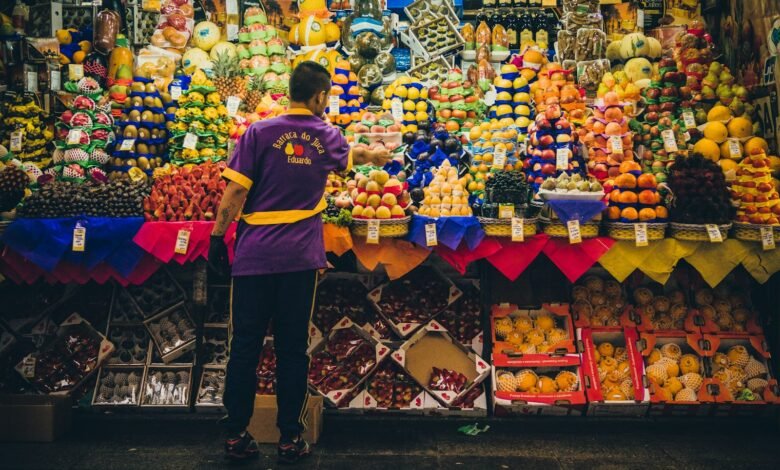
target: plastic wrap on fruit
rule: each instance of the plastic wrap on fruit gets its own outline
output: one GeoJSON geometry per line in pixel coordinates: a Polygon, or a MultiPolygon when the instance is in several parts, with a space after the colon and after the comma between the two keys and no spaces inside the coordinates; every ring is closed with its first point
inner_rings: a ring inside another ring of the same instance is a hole
{"type": "Polygon", "coordinates": [[[475,29],[472,23],[465,23],[461,30],[461,35],[463,36],[465,43],[465,50],[476,50],[476,40],[475,29]]]}
{"type": "Polygon", "coordinates": [[[597,88],[604,74],[610,70],[610,62],[606,59],[602,59],[600,60],[586,61],[577,63],[577,70],[578,84],[582,87],[588,89],[593,89],[597,88]]]}
{"type": "Polygon", "coordinates": [[[491,47],[494,52],[505,52],[509,50],[509,41],[508,36],[505,29],[502,25],[498,24],[493,27],[491,38],[491,47]]]}
{"type": "Polygon", "coordinates": [[[595,12],[599,11],[599,0],[562,0],[563,13],[578,12],[582,12],[586,13],[591,12],[595,12]]]}
{"type": "Polygon", "coordinates": [[[557,33],[557,42],[558,57],[560,61],[575,60],[576,46],[576,33],[571,31],[562,30],[557,33]]]}
{"type": "Polygon", "coordinates": [[[576,61],[596,60],[604,56],[606,45],[606,34],[602,31],[598,29],[588,28],[581,28],[576,32],[575,51],[574,53],[576,61]]]}
{"type": "Polygon", "coordinates": [[[119,32],[121,24],[121,19],[118,13],[112,10],[105,9],[99,12],[96,17],[96,24],[94,40],[94,48],[103,54],[108,54],[114,48],[116,37],[119,32]]]}
{"type": "Polygon", "coordinates": [[[339,361],[353,353],[356,348],[366,341],[351,330],[341,330],[336,333],[327,344],[327,351],[335,356],[339,361]]]}
{"type": "Polygon", "coordinates": [[[477,49],[479,49],[484,46],[490,47],[492,37],[490,28],[485,22],[481,22],[477,28],[475,34],[475,45],[477,49]]]}
{"type": "Polygon", "coordinates": [[[484,59],[478,62],[477,69],[477,79],[476,83],[478,83],[480,88],[484,91],[488,90],[496,75],[495,70],[488,60],[484,59]]]}
{"type": "Polygon", "coordinates": [[[358,79],[361,86],[368,88],[372,88],[377,85],[381,84],[383,77],[381,70],[378,65],[374,64],[367,64],[359,71],[358,75],[358,79]]]}
{"type": "Polygon", "coordinates": [[[360,377],[367,375],[372,370],[376,364],[376,359],[374,349],[367,343],[363,343],[358,347],[346,361],[346,367],[354,374],[360,377]]]}

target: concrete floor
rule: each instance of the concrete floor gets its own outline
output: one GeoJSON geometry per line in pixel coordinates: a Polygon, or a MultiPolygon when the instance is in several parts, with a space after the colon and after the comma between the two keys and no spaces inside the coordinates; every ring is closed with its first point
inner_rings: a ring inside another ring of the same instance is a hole
{"type": "MultiPolygon", "coordinates": [[[[490,423],[490,432],[473,437],[457,434],[457,428],[470,422],[462,420],[337,417],[327,416],[324,435],[311,458],[294,468],[311,469],[455,469],[654,468],[751,468],[780,468],[780,440],[774,423],[712,419],[691,421],[683,418],[658,422],[638,421],[601,421],[555,418],[512,420],[481,419],[481,424],[490,423]]],[[[75,418],[73,429],[64,439],[50,444],[0,444],[0,468],[37,469],[200,469],[223,468],[221,434],[214,417],[199,415],[176,416],[172,415],[118,416],[81,415],[75,418]]],[[[242,468],[265,469],[276,468],[274,446],[262,446],[263,455],[260,461],[242,468]]]]}

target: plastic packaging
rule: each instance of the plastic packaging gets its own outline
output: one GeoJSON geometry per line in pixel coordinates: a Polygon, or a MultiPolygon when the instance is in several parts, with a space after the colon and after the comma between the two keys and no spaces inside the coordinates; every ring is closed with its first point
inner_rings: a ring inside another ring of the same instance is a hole
{"type": "Polygon", "coordinates": [[[562,30],[557,33],[557,55],[559,61],[575,60],[576,38],[576,33],[570,31],[562,30]]]}
{"type": "Polygon", "coordinates": [[[603,24],[603,17],[601,13],[589,13],[585,14],[569,13],[562,17],[561,21],[564,26],[564,29],[574,32],[582,28],[590,28],[602,30],[604,29],[603,24]]]}
{"type": "Polygon", "coordinates": [[[509,43],[508,36],[505,29],[502,25],[498,24],[494,26],[492,33],[492,51],[508,51],[509,47],[509,43]]]}
{"type": "Polygon", "coordinates": [[[477,28],[475,33],[475,37],[476,47],[478,49],[482,46],[486,46],[490,49],[492,36],[490,28],[485,22],[481,22],[477,28]]]}
{"type": "Polygon", "coordinates": [[[578,84],[584,88],[592,90],[597,88],[604,74],[610,70],[610,62],[606,59],[598,59],[600,60],[585,61],[577,63],[577,74],[578,84]]]}
{"type": "Polygon", "coordinates": [[[465,50],[474,50],[476,47],[476,38],[474,25],[470,23],[466,23],[461,30],[461,34],[465,41],[465,50]]]}
{"type": "Polygon", "coordinates": [[[178,1],[171,1],[163,5],[158,23],[154,32],[151,38],[151,44],[158,47],[165,48],[172,48],[183,50],[186,46],[192,34],[194,26],[194,11],[191,5],[191,0],[178,1]]]}
{"type": "Polygon", "coordinates": [[[96,18],[96,25],[94,37],[94,46],[97,51],[103,54],[107,54],[114,48],[117,35],[119,32],[121,21],[119,14],[115,11],[106,9],[99,12],[96,18]]]}
{"type": "Polygon", "coordinates": [[[589,28],[582,28],[577,31],[576,37],[575,60],[579,62],[604,58],[606,47],[606,35],[602,30],[589,28]]]}
{"type": "Polygon", "coordinates": [[[563,10],[564,14],[573,12],[576,13],[590,13],[599,11],[599,0],[562,0],[563,10]]]}

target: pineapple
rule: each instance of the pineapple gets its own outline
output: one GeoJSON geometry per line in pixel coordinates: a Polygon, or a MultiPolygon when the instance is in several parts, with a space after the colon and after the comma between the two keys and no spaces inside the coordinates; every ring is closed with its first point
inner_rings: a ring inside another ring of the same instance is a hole
{"type": "Polygon", "coordinates": [[[257,75],[253,75],[248,81],[246,85],[246,92],[245,103],[247,108],[247,112],[255,112],[262,99],[263,94],[262,90],[263,84],[261,77],[257,75]]]}
{"type": "Polygon", "coordinates": [[[231,56],[226,52],[218,53],[212,69],[214,76],[213,81],[216,88],[223,100],[230,96],[235,96],[243,100],[245,97],[245,83],[244,79],[240,74],[238,56],[231,56]]]}

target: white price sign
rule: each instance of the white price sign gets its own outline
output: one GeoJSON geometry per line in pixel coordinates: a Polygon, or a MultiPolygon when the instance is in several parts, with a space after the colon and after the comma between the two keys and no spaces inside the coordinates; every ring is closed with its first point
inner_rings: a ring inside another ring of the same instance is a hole
{"type": "Polygon", "coordinates": [[[86,228],[77,223],[75,229],[74,227],[72,242],[72,251],[77,252],[85,252],[86,234],[86,228]]]}
{"type": "Polygon", "coordinates": [[[185,136],[183,142],[183,148],[188,149],[195,150],[197,146],[198,141],[198,137],[196,134],[188,132],[185,136]]]}
{"type": "Polygon", "coordinates": [[[706,229],[711,243],[719,243],[723,242],[723,238],[718,225],[714,224],[706,224],[706,229]]]}
{"type": "Polygon", "coordinates": [[[233,41],[237,39],[238,39],[239,30],[239,26],[236,24],[231,23],[226,25],[227,33],[227,37],[228,41],[233,41]]]}
{"type": "Polygon", "coordinates": [[[50,70],[50,89],[56,91],[61,89],[61,72],[58,70],[50,70]]]}
{"type": "Polygon", "coordinates": [[[68,134],[67,139],[67,144],[70,145],[75,145],[80,143],[81,133],[82,132],[78,129],[71,129],[68,134]]]}
{"type": "Polygon", "coordinates": [[[329,98],[329,114],[332,115],[339,115],[340,113],[340,101],[339,96],[335,95],[330,95],[329,98]]]}
{"type": "Polygon", "coordinates": [[[239,11],[238,10],[238,1],[236,0],[227,0],[226,3],[226,14],[229,15],[237,15],[239,11]]]}
{"type": "Polygon", "coordinates": [[[238,111],[241,101],[240,97],[234,96],[229,96],[226,101],[226,105],[228,116],[232,117],[235,116],[238,111]]]}
{"type": "Polygon", "coordinates": [[[174,252],[177,254],[186,255],[188,248],[190,237],[191,231],[184,229],[178,231],[176,240],[174,252]]]}
{"type": "Polygon", "coordinates": [[[613,153],[622,153],[624,149],[623,148],[623,142],[621,137],[619,136],[612,136],[611,138],[610,136],[610,141],[613,153]]]}
{"type": "Polygon", "coordinates": [[[380,235],[379,233],[380,229],[380,221],[377,219],[369,219],[367,225],[367,229],[366,244],[378,244],[380,235]]]}
{"type": "Polygon", "coordinates": [[[740,159],[742,156],[742,147],[737,139],[729,139],[728,144],[729,152],[732,159],[740,159]]]}
{"type": "Polygon", "coordinates": [[[579,220],[571,220],[567,222],[567,226],[570,244],[578,244],[582,242],[582,240],[579,220]]]}
{"type": "Polygon", "coordinates": [[[404,114],[403,109],[403,105],[400,99],[392,99],[391,106],[391,113],[395,121],[403,121],[404,114]]]}
{"type": "Polygon", "coordinates": [[[634,225],[635,237],[635,242],[637,247],[643,247],[648,246],[647,223],[638,223],[634,225]]]}
{"type": "Polygon", "coordinates": [[[135,147],[135,139],[126,139],[124,140],[123,140],[119,148],[120,151],[133,151],[135,147]]]}
{"type": "Polygon", "coordinates": [[[682,115],[685,125],[687,129],[691,129],[696,127],[696,123],[695,118],[693,113],[689,111],[687,111],[682,113],[682,115]]]}
{"type": "Polygon", "coordinates": [[[662,136],[664,147],[667,152],[676,152],[679,150],[677,144],[675,135],[673,129],[668,129],[661,132],[662,136]]]}
{"type": "Polygon", "coordinates": [[[514,217],[515,209],[513,204],[499,204],[499,219],[510,219],[514,217]]]}
{"type": "Polygon", "coordinates": [[[425,225],[426,246],[431,247],[438,245],[436,225],[435,223],[430,223],[425,225]]]}
{"type": "Polygon", "coordinates": [[[69,76],[69,80],[74,81],[79,80],[84,77],[84,69],[82,64],[69,64],[68,68],[69,76]]]}
{"type": "Polygon", "coordinates": [[[28,356],[24,358],[22,365],[22,375],[26,378],[30,378],[30,379],[35,377],[36,358],[32,356],[28,356]]]}
{"type": "Polygon", "coordinates": [[[170,88],[170,94],[172,99],[174,100],[178,100],[182,94],[182,90],[181,86],[175,85],[171,85],[170,88]]]}
{"type": "Polygon", "coordinates": [[[568,170],[569,162],[569,155],[570,151],[566,148],[560,148],[562,149],[557,149],[556,154],[556,169],[561,170],[568,170]]]}
{"type": "Polygon", "coordinates": [[[33,71],[28,71],[26,75],[27,80],[26,81],[26,87],[27,91],[32,92],[39,92],[38,81],[38,77],[37,72],[33,71]]]}
{"type": "Polygon", "coordinates": [[[511,238],[512,242],[524,242],[524,218],[513,217],[511,224],[511,238]]]}
{"type": "Polygon", "coordinates": [[[773,228],[770,226],[763,226],[760,227],[762,246],[764,251],[774,250],[776,247],[773,228]]]}
{"type": "Polygon", "coordinates": [[[507,158],[506,149],[502,147],[496,149],[494,154],[493,165],[492,163],[493,168],[502,168],[505,166],[507,158]]]}
{"type": "Polygon", "coordinates": [[[22,152],[22,147],[24,136],[24,131],[20,129],[12,132],[10,136],[10,152],[22,152]]]}

